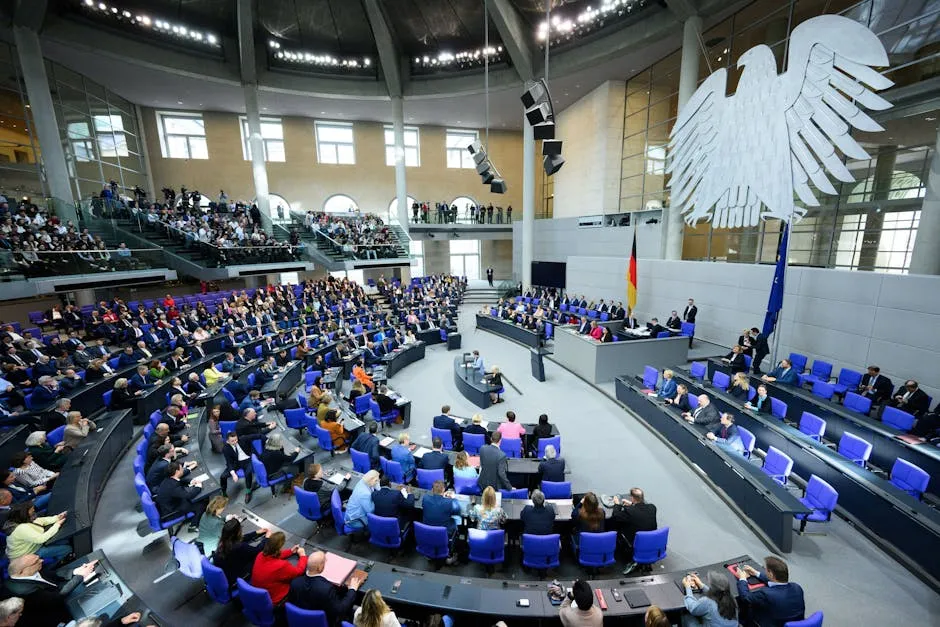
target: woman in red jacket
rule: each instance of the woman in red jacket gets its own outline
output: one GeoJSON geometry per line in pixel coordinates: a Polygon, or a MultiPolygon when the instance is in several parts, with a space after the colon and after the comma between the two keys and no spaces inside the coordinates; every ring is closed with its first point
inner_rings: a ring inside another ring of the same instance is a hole
{"type": "Polygon", "coordinates": [[[290,582],[295,578],[304,574],[306,569],[307,557],[303,548],[297,545],[289,549],[282,549],[285,542],[285,534],[281,532],[275,532],[268,538],[261,553],[256,557],[251,576],[251,585],[268,591],[274,606],[281,604],[288,594],[290,587],[290,582]],[[286,560],[293,555],[299,555],[296,567],[286,560]]]}

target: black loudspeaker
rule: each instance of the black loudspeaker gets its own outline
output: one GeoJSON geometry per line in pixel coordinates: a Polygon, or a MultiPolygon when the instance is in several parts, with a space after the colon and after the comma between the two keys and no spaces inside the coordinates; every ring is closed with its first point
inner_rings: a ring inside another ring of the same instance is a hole
{"type": "Polygon", "coordinates": [[[535,140],[551,140],[555,138],[555,125],[553,121],[549,121],[539,124],[533,125],[533,136],[535,140]]]}
{"type": "Polygon", "coordinates": [[[504,194],[507,189],[505,182],[502,178],[497,178],[492,181],[490,185],[490,189],[491,193],[500,194],[504,194]]]}
{"type": "Polygon", "coordinates": [[[473,154],[473,158],[474,162],[478,165],[487,160],[487,154],[485,150],[480,150],[473,154]]]}
{"type": "Polygon", "coordinates": [[[564,164],[565,162],[564,158],[560,155],[546,155],[543,159],[543,167],[547,176],[551,176],[558,172],[564,164]]]}
{"type": "Polygon", "coordinates": [[[534,126],[535,125],[543,123],[549,120],[551,116],[551,108],[548,102],[541,102],[525,110],[525,114],[529,123],[534,126]]]}
{"type": "Polygon", "coordinates": [[[489,170],[481,175],[483,185],[491,184],[495,178],[495,174],[494,174],[493,170],[489,170]]]}
{"type": "Polygon", "coordinates": [[[492,167],[489,161],[481,161],[476,166],[477,173],[481,175],[485,175],[488,171],[492,169],[492,167]]]}
{"type": "Polygon", "coordinates": [[[547,96],[547,92],[542,81],[535,83],[525,91],[521,98],[521,100],[525,108],[528,109],[547,96]]]}
{"type": "Polygon", "coordinates": [[[468,146],[467,149],[471,154],[475,155],[483,150],[482,144],[478,139],[468,146]]]}
{"type": "Polygon", "coordinates": [[[543,156],[560,156],[562,152],[562,140],[553,140],[544,140],[542,146],[542,152],[543,156]]]}

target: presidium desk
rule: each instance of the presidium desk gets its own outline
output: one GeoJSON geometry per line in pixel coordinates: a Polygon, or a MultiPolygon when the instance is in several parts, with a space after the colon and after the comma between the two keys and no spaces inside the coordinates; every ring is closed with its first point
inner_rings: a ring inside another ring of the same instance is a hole
{"type": "Polygon", "coordinates": [[[556,328],[554,340],[554,352],[550,358],[590,383],[601,383],[611,381],[618,375],[625,373],[642,372],[645,365],[655,366],[659,369],[676,364],[685,364],[688,360],[688,338],[683,336],[600,343],[585,335],[580,335],[574,327],[556,328]]]}

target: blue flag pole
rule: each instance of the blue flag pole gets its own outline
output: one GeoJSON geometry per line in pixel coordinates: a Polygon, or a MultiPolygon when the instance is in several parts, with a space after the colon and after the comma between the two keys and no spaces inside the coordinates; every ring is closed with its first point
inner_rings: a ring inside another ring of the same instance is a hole
{"type": "Polygon", "coordinates": [[[778,363],[778,355],[781,333],[777,332],[777,325],[780,320],[780,315],[783,305],[788,265],[789,239],[792,222],[792,213],[790,218],[784,225],[784,229],[778,250],[778,257],[773,281],[768,301],[768,306],[763,327],[765,338],[768,334],[773,333],[772,368],[778,363]]]}

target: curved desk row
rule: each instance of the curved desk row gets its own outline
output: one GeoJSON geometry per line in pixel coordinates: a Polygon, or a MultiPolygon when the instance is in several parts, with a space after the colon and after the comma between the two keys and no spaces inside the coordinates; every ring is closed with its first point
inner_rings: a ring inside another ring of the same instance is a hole
{"type": "MultiPolygon", "coordinates": [[[[750,376],[750,386],[767,385],[769,396],[787,404],[786,419],[797,425],[804,411],[813,414],[826,421],[825,439],[836,443],[847,430],[873,444],[870,463],[888,473],[897,459],[902,458],[918,466],[931,476],[927,491],[940,497],[940,448],[924,443],[911,443],[898,438],[906,433],[870,417],[844,408],[841,404],[818,397],[804,389],[782,384],[761,381],[758,377],[750,376]]],[[[707,362],[709,379],[716,370],[731,375],[728,366],[719,360],[711,359],[707,362]]]]}
{"type": "Polygon", "coordinates": [[[758,444],[763,447],[773,446],[791,458],[794,463],[792,472],[806,481],[813,474],[830,484],[839,494],[838,509],[857,526],[864,528],[872,538],[936,589],[940,589],[940,543],[940,512],[917,500],[885,479],[857,465],[834,450],[816,441],[776,418],[746,410],[738,400],[711,386],[704,386],[679,374],[677,369],[676,380],[687,384],[690,394],[707,393],[721,412],[728,411],[735,415],[737,424],[753,433],[758,444]]]}
{"type": "Polygon", "coordinates": [[[461,393],[465,397],[479,407],[485,409],[491,405],[490,393],[500,389],[487,383],[483,375],[470,364],[464,364],[462,355],[454,358],[454,381],[457,388],[461,393]]]}
{"type": "Polygon", "coordinates": [[[683,336],[667,338],[650,338],[619,342],[600,343],[587,335],[579,334],[574,327],[556,327],[553,353],[550,358],[590,383],[600,383],[612,381],[617,374],[625,372],[642,372],[644,365],[664,367],[677,363],[686,363],[688,359],[689,341],[683,336]]]}
{"type": "Polygon", "coordinates": [[[405,367],[425,358],[426,354],[426,344],[423,340],[410,345],[404,346],[389,354],[382,356],[381,363],[386,367],[386,375],[389,379],[399,372],[405,367]]]}
{"type": "Polygon", "coordinates": [[[516,324],[504,321],[489,315],[476,313],[476,328],[483,329],[533,349],[538,349],[542,338],[539,333],[524,328],[516,324]]]}

